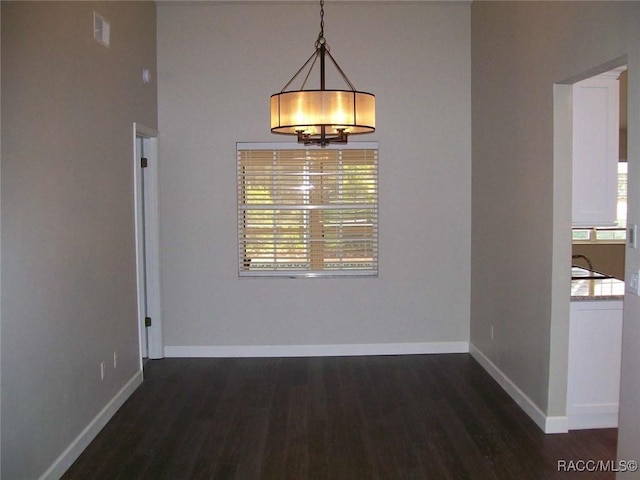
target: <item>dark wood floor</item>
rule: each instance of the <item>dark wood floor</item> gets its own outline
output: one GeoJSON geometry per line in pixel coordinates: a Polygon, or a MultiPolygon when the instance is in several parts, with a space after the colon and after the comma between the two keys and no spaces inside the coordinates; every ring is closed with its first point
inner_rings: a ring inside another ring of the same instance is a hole
{"type": "Polygon", "coordinates": [[[576,431],[569,434],[545,435],[536,426],[468,354],[449,355],[266,359],[166,359],[147,362],[144,382],[63,477],[64,480],[133,479],[203,480],[312,479],[324,480],[461,479],[545,480],[550,479],[614,479],[613,473],[558,473],[558,460],[614,460],[617,430],[576,431]]]}

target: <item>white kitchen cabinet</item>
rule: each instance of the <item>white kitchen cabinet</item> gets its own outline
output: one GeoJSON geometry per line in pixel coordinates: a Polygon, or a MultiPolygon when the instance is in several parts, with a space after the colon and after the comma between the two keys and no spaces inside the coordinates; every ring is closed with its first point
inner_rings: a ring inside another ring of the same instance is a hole
{"type": "Polygon", "coordinates": [[[620,70],[611,72],[576,83],[573,87],[573,167],[572,223],[574,227],[585,226],[611,226],[615,224],[617,215],[617,166],[619,159],[619,80],[620,70]]]}
{"type": "Polygon", "coordinates": [[[622,300],[605,300],[601,301],[571,301],[570,319],[567,404],[567,413],[570,429],[613,428],[618,426],[618,417],[621,359],[623,304],[622,300]]]}

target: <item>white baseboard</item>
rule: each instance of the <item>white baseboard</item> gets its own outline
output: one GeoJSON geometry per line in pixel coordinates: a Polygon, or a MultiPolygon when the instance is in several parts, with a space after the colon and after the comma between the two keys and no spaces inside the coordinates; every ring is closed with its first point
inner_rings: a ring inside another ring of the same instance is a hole
{"type": "Polygon", "coordinates": [[[39,480],[58,480],[80,455],[129,397],[143,381],[143,375],[142,371],[138,371],[94,418],[53,463],[39,478],[39,480]]]}
{"type": "Polygon", "coordinates": [[[593,404],[569,406],[568,410],[569,426],[569,430],[609,428],[618,428],[619,407],[619,403],[608,403],[606,404],[593,404]]]}
{"type": "Polygon", "coordinates": [[[532,420],[536,423],[541,430],[548,434],[561,433],[567,433],[569,428],[568,416],[556,416],[552,417],[546,416],[544,412],[503,372],[482,352],[471,343],[469,349],[470,353],[497,382],[532,420]]]}
{"type": "Polygon", "coordinates": [[[547,416],[545,420],[545,424],[543,429],[544,433],[549,434],[567,433],[569,430],[569,420],[567,416],[547,416]]]}
{"type": "Polygon", "coordinates": [[[165,346],[164,351],[165,357],[182,357],[193,358],[197,357],[214,358],[272,357],[308,357],[386,355],[432,354],[447,353],[469,353],[469,342],[455,342],[398,343],[384,344],[350,344],[328,345],[292,345],[272,346],[268,345],[246,346],[165,346]]]}

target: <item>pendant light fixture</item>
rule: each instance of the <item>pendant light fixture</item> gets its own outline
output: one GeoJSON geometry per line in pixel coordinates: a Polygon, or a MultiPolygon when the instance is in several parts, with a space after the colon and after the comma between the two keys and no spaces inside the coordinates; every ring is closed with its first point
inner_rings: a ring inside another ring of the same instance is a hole
{"type": "Polygon", "coordinates": [[[318,145],[323,147],[331,143],[347,143],[348,135],[371,133],[375,131],[375,96],[370,93],[357,91],[331,54],[324,35],[324,0],[320,0],[320,32],[315,44],[315,51],[284,87],[280,92],[271,96],[271,132],[277,134],[296,135],[299,143],[307,145],[318,145]],[[330,89],[326,87],[325,70],[327,57],[346,84],[349,89],[330,89]],[[319,89],[304,89],[318,59],[320,74],[319,89]],[[299,76],[305,72],[300,90],[287,90],[299,76]]]}

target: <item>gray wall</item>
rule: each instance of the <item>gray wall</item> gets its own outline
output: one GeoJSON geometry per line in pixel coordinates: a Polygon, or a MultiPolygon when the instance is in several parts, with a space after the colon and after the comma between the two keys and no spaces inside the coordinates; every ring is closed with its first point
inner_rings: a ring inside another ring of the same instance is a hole
{"type": "Polygon", "coordinates": [[[269,132],[269,97],[280,90],[312,52],[319,29],[319,6],[309,3],[158,4],[158,75],[159,79],[161,264],[165,346],[322,345],[468,341],[469,327],[470,173],[470,8],[468,3],[327,3],[324,33],[335,57],[356,87],[377,94],[377,133],[352,140],[379,140],[380,154],[380,278],[343,279],[238,279],[237,246],[235,143],[239,141],[293,141],[269,132]]]}
{"type": "MultiPolygon", "coordinates": [[[[472,7],[472,143],[473,147],[472,186],[472,241],[471,342],[511,379],[547,415],[564,415],[566,406],[567,345],[568,318],[570,234],[571,167],[564,164],[572,157],[559,155],[568,146],[554,140],[554,84],[571,82],[606,70],[626,55],[629,69],[628,127],[630,183],[629,220],[640,222],[640,142],[640,4],[633,2],[473,2],[472,7]],[[490,337],[490,325],[495,327],[493,342],[490,337]]],[[[625,301],[622,404],[619,458],[637,458],[640,445],[640,422],[636,413],[640,401],[639,357],[640,305],[638,297],[628,295],[625,301]]],[[[640,252],[627,249],[626,272],[639,269],[640,252]]]]}
{"type": "Polygon", "coordinates": [[[1,353],[2,479],[37,479],[139,369],[136,301],[132,159],[132,121],[138,121],[150,127],[157,127],[156,86],[143,86],[141,74],[144,66],[155,72],[155,5],[151,2],[2,2],[2,193],[2,328],[1,353]],[[104,48],[92,39],[92,13],[95,9],[111,22],[111,48],[104,48]],[[108,368],[105,380],[100,380],[100,361],[105,360],[108,368]],[[112,369],[112,351],[119,352],[119,368],[112,369]]]}

